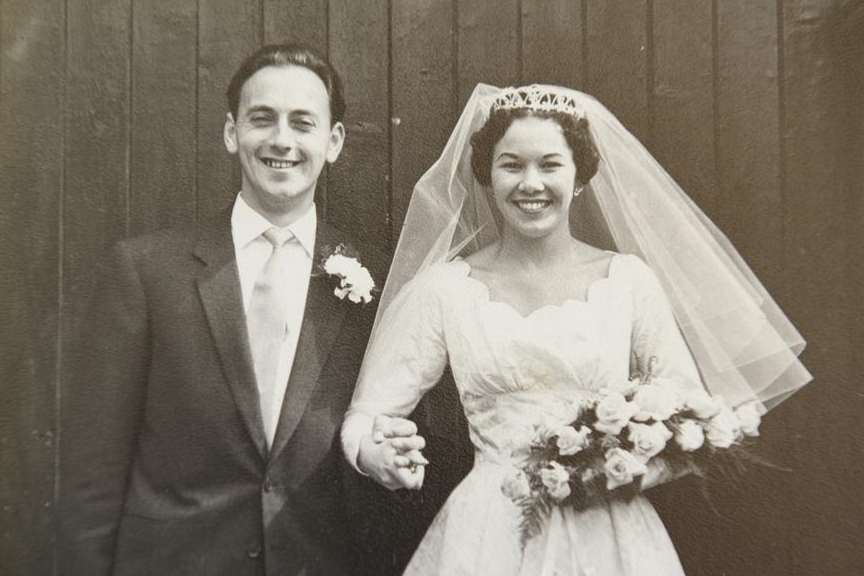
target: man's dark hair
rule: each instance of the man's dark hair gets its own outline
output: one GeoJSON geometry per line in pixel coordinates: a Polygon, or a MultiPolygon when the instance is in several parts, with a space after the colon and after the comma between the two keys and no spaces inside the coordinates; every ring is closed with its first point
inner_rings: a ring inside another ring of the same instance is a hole
{"type": "Polygon", "coordinates": [[[471,140],[472,151],[471,164],[473,173],[480,184],[487,186],[491,184],[491,170],[493,149],[506,132],[514,120],[531,116],[552,119],[560,125],[565,139],[571,150],[573,159],[577,169],[576,180],[581,184],[586,185],[596,173],[600,157],[589,128],[588,119],[578,118],[566,113],[554,111],[533,111],[526,109],[504,109],[493,111],[484,126],[472,135],[471,140]]]}
{"type": "Polygon", "coordinates": [[[242,88],[246,81],[259,70],[269,66],[302,66],[314,72],[323,82],[329,96],[331,123],[342,122],[345,111],[345,104],[341,80],[338,74],[328,61],[311,48],[298,43],[265,45],[244,60],[231,79],[226,92],[228,106],[233,118],[237,119],[242,88]]]}

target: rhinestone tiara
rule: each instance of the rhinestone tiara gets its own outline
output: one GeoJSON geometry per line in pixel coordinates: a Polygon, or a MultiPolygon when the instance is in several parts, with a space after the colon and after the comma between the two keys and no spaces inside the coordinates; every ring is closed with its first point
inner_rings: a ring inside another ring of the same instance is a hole
{"type": "Polygon", "coordinates": [[[584,110],[579,106],[574,98],[556,91],[549,87],[534,84],[527,86],[505,88],[493,101],[491,110],[528,109],[533,111],[560,112],[579,118],[584,117],[584,110]]]}

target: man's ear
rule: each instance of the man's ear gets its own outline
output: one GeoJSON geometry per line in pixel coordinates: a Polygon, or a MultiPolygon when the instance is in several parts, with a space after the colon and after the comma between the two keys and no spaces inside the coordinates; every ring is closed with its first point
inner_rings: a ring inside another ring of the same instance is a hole
{"type": "Polygon", "coordinates": [[[328,149],[326,158],[328,163],[334,163],[338,158],[344,145],[345,137],[345,130],[344,125],[340,122],[335,122],[331,128],[328,145],[328,149]]]}
{"type": "Polygon", "coordinates": [[[232,154],[236,154],[238,150],[236,129],[236,125],[232,115],[229,111],[226,115],[226,119],[223,132],[223,135],[225,146],[228,152],[232,154]]]}

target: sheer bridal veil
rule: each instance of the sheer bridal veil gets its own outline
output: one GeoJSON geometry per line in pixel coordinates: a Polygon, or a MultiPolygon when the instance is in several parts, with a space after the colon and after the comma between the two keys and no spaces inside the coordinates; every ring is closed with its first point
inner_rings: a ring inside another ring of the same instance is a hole
{"type": "MultiPolygon", "coordinates": [[[[575,101],[578,114],[587,118],[601,158],[596,176],[589,183],[596,204],[581,203],[580,223],[610,236],[618,252],[638,255],[655,271],[671,301],[676,320],[695,359],[706,387],[714,395],[722,395],[731,406],[754,400],[771,409],[812,379],[797,357],[806,343],[721,231],[717,229],[633,135],[599,101],[581,92],[553,86],[532,86],[514,90],[562,95],[575,101]]],[[[491,104],[504,90],[480,83],[472,93],[439,159],[416,184],[383,294],[367,354],[385,354],[389,343],[382,341],[380,326],[400,304],[399,294],[409,281],[431,266],[480,248],[497,239],[497,226],[483,187],[474,178],[470,163],[470,138],[487,120],[491,104]]],[[[579,238],[580,229],[572,231],[579,238]]]]}

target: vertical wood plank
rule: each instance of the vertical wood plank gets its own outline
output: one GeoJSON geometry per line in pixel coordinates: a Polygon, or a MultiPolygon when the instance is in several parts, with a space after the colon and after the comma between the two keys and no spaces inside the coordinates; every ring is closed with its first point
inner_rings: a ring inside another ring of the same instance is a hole
{"type": "Polygon", "coordinates": [[[4,140],[0,152],[0,242],[0,316],[5,320],[0,336],[3,400],[0,404],[0,554],[4,572],[12,574],[52,574],[53,564],[55,413],[57,398],[61,278],[60,273],[60,214],[63,193],[65,37],[64,2],[56,0],[36,0],[0,3],[0,123],[4,140]]]}
{"type": "MultiPolygon", "coordinates": [[[[856,347],[864,342],[864,324],[860,320],[864,315],[864,253],[864,160],[864,36],[860,33],[864,28],[864,2],[857,0],[842,0],[842,9],[835,15],[834,26],[838,27],[836,56],[843,82],[842,90],[846,101],[843,114],[846,130],[841,137],[846,178],[847,202],[846,234],[849,244],[846,263],[848,292],[847,297],[852,302],[846,322],[851,326],[849,343],[856,347]]],[[[864,356],[853,349],[846,390],[851,385],[856,395],[855,385],[858,375],[864,374],[864,356]]],[[[843,437],[848,438],[857,454],[864,453],[861,419],[857,419],[858,426],[850,428],[858,434],[843,433],[843,437]]],[[[859,548],[852,556],[852,563],[857,561],[858,567],[853,571],[864,572],[864,549],[859,548]]],[[[858,507],[851,512],[859,518],[864,517],[861,498],[853,498],[858,507]]],[[[860,476],[860,470],[857,477],[850,481],[849,486],[857,486],[860,476]]],[[[836,535],[844,544],[849,542],[848,536],[836,535]]],[[[851,459],[858,465],[861,458],[855,457],[851,459]]]]}
{"type": "MultiPolygon", "coordinates": [[[[716,218],[717,186],[714,152],[713,35],[713,9],[711,0],[653,0],[652,36],[653,64],[651,151],[657,159],[697,204],[712,218],[716,218]]],[[[706,506],[694,482],[672,482],[661,490],[652,490],[652,499],[668,530],[688,576],[705,576],[722,573],[725,566],[724,541],[708,547],[704,543],[721,540],[726,526],[717,515],[700,513],[706,506]]]]}
{"type": "Polygon", "coordinates": [[[225,94],[230,78],[243,59],[258,47],[261,24],[261,14],[256,3],[238,2],[227,0],[210,0],[199,3],[198,66],[197,133],[197,160],[198,218],[204,218],[227,207],[240,187],[240,172],[237,160],[226,151],[223,138],[223,128],[228,107],[225,94]]]}
{"type": "Polygon", "coordinates": [[[713,12],[711,0],[653,0],[653,36],[652,137],[651,145],[652,153],[697,204],[712,218],[716,216],[717,186],[714,150],[713,37],[713,12]]]}
{"type": "Polygon", "coordinates": [[[842,76],[847,72],[832,51],[837,32],[831,19],[836,0],[786,0],[782,3],[783,63],[781,82],[784,114],[782,118],[785,234],[785,284],[795,286],[788,296],[786,309],[810,343],[805,358],[818,383],[802,392],[784,413],[803,437],[794,447],[799,463],[824,462],[820,467],[806,466],[800,471],[801,501],[795,520],[809,529],[794,540],[796,567],[802,574],[822,573],[843,574],[860,573],[864,562],[858,541],[849,537],[850,530],[859,530],[864,512],[860,496],[860,479],[864,473],[861,415],[864,410],[864,398],[860,393],[860,375],[852,372],[853,349],[851,327],[862,320],[855,317],[847,269],[850,241],[842,232],[848,206],[842,161],[846,146],[847,120],[843,117],[842,76]],[[829,491],[819,486],[820,481],[833,484],[829,491]]]}
{"type": "Polygon", "coordinates": [[[153,2],[135,3],[133,10],[132,85],[131,231],[135,234],[194,221],[196,210],[196,110],[197,0],[154,0],[153,2]]]}
{"type": "Polygon", "coordinates": [[[584,89],[583,52],[583,40],[582,1],[566,0],[523,0],[521,8],[521,37],[523,66],[521,84],[540,83],[561,85],[580,90],[584,89]]]}
{"type": "Polygon", "coordinates": [[[650,121],[650,114],[648,98],[648,43],[647,32],[648,0],[584,0],[587,4],[587,78],[588,92],[597,97],[642,143],[648,144],[650,121]]]}
{"type": "Polygon", "coordinates": [[[264,0],[264,43],[275,43],[299,42],[307,45],[326,56],[328,48],[328,0],[295,0],[288,2],[281,0],[264,0]]]}
{"type": "Polygon", "coordinates": [[[722,214],[719,224],[769,289],[780,286],[783,264],[783,206],[780,177],[779,114],[777,12],[775,3],[745,4],[732,2],[717,2],[717,136],[717,161],[720,178],[719,199],[722,214]]]}
{"type": "Polygon", "coordinates": [[[389,6],[387,0],[377,0],[361,3],[344,0],[333,0],[329,6],[330,59],[343,78],[345,90],[347,139],[341,157],[329,170],[327,194],[327,218],[359,242],[368,242],[384,250],[389,248],[391,233],[389,224],[390,188],[390,103],[389,6]]]}
{"type": "Polygon", "coordinates": [[[394,80],[392,91],[393,118],[391,155],[392,159],[392,241],[395,248],[414,186],[420,177],[440,155],[452,129],[457,113],[454,109],[456,99],[452,65],[454,40],[452,0],[424,0],[415,2],[392,2],[392,76],[394,80]]]}
{"type": "Polygon", "coordinates": [[[81,308],[93,285],[92,268],[107,246],[125,235],[129,189],[129,71],[131,0],[120,2],[105,0],[77,0],[68,2],[68,83],[66,105],[67,133],[65,155],[67,159],[64,208],[64,300],[67,304],[63,337],[65,343],[76,337],[81,308]]]}
{"type": "Polygon", "coordinates": [[[518,0],[455,0],[457,5],[457,43],[458,49],[457,64],[458,91],[460,110],[476,86],[480,82],[501,87],[519,84],[521,67],[520,38],[521,32],[519,23],[520,15],[518,0]]]}
{"type": "MultiPolygon", "coordinates": [[[[716,149],[719,186],[715,209],[718,224],[782,306],[784,298],[782,278],[783,262],[783,213],[781,144],[779,139],[781,108],[778,78],[779,60],[778,15],[776,3],[748,4],[716,1],[715,47],[716,75],[716,149]]],[[[788,504],[800,498],[796,480],[789,475],[758,468],[750,474],[746,483],[737,490],[724,486],[718,488],[723,509],[729,520],[719,524],[722,567],[731,574],[769,573],[792,574],[795,527],[794,514],[788,504]],[[765,549],[785,550],[782,554],[764,554],[765,549]]],[[[793,434],[782,414],[789,406],[783,406],[767,418],[759,448],[778,464],[794,467],[794,451],[787,442],[793,434]]]]}

